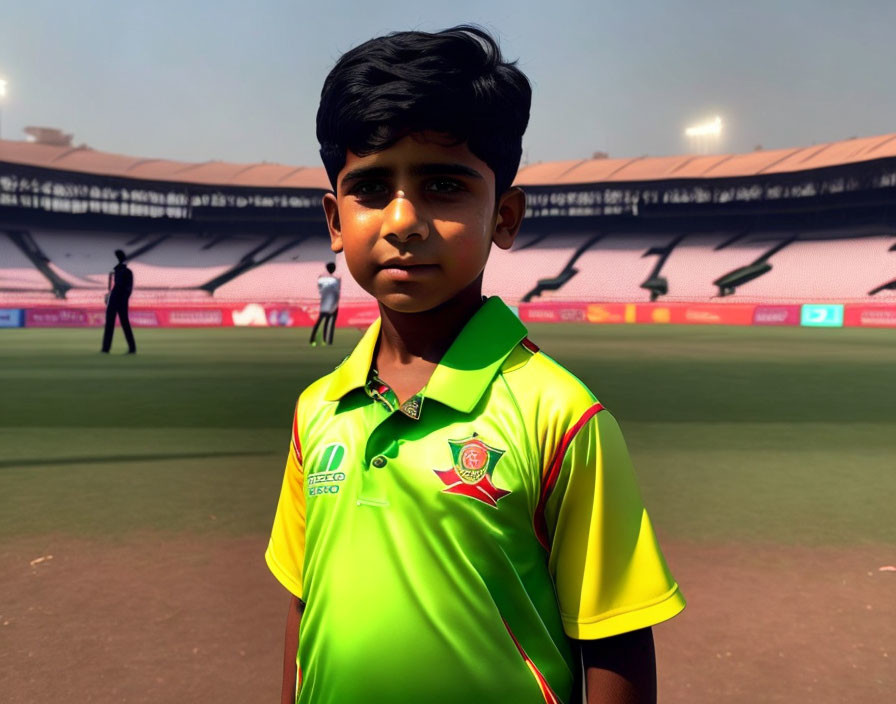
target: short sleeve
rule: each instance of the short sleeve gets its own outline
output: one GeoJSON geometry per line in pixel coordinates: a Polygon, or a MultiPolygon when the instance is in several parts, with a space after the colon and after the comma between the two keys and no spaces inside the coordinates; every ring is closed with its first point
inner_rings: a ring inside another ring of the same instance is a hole
{"type": "Polygon", "coordinates": [[[673,617],[685,607],[685,601],[667,566],[641,498],[628,452],[618,424],[611,414],[596,404],[568,430],[557,450],[555,477],[543,510],[550,554],[549,567],[555,583],[564,629],[570,638],[585,640],[603,638],[648,627],[673,617]]]}
{"type": "Polygon", "coordinates": [[[305,527],[306,511],[304,478],[297,408],[293,421],[293,432],[282,485],[269,544],[265,556],[268,567],[274,575],[289,592],[301,599],[303,595],[303,567],[305,548],[305,527]]]}

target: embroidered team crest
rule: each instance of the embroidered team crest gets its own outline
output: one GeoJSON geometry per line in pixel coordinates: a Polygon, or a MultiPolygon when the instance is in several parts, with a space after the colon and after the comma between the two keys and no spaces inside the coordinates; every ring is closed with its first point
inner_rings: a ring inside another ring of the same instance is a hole
{"type": "Polygon", "coordinates": [[[499,500],[512,492],[496,487],[491,478],[495,467],[505,451],[490,446],[481,441],[475,432],[470,438],[459,440],[448,440],[453,460],[453,468],[446,470],[433,470],[446,486],[442,491],[446,493],[461,494],[480,501],[494,507],[499,500]]]}

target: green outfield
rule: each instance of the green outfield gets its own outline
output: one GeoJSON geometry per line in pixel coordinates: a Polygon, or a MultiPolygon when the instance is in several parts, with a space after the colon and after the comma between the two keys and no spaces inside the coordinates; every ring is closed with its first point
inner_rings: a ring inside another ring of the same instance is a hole
{"type": "MultiPolygon", "coordinates": [[[[811,545],[896,541],[893,500],[896,495],[896,332],[890,330],[641,326],[532,325],[531,339],[583,379],[618,417],[625,432],[654,521],[663,535],[682,540],[765,541],[811,545]]],[[[334,348],[308,348],[305,329],[137,330],[139,355],[98,355],[100,331],[23,329],[0,332],[0,497],[0,538],[56,533],[118,541],[145,531],[264,534],[270,525],[289,437],[292,407],[300,388],[338,363],[361,333],[339,330],[334,348]]]]}

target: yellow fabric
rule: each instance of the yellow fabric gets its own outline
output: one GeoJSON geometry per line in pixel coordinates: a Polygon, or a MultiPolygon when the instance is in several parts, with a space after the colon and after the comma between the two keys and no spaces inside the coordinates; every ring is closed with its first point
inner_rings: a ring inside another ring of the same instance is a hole
{"type": "MultiPolygon", "coordinates": [[[[300,599],[303,599],[303,565],[305,546],[305,527],[306,510],[304,472],[297,446],[298,439],[295,432],[290,446],[274,523],[265,558],[269,569],[288,591],[300,599]]],[[[299,427],[298,406],[293,421],[293,428],[299,427]]]]}
{"type": "Polygon", "coordinates": [[[546,516],[552,539],[549,566],[555,582],[564,628],[570,637],[580,639],[602,638],[646,627],[672,617],[685,607],[684,599],[672,577],[660,550],[648,514],[644,509],[627,449],[617,422],[609,412],[604,409],[585,423],[569,445],[558,480],[548,502],[546,516]]]}

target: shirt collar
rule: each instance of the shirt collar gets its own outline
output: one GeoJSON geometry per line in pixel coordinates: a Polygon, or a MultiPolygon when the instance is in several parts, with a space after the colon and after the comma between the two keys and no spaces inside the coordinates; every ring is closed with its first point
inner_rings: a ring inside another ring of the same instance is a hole
{"type": "MultiPolygon", "coordinates": [[[[490,297],[486,301],[466,324],[445,354],[433,373],[423,393],[425,398],[436,400],[461,412],[471,412],[485,392],[506,357],[527,334],[526,328],[514,313],[498,297],[490,297]]],[[[376,344],[380,330],[380,322],[378,318],[368,329],[354,350],[333,373],[324,399],[336,402],[350,391],[366,385],[376,344]]]]}

